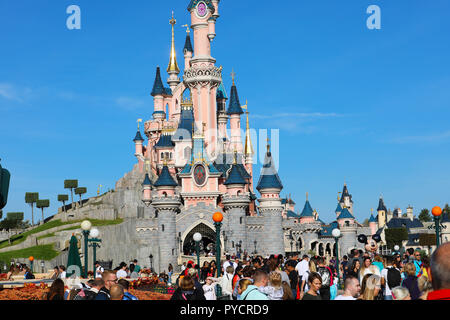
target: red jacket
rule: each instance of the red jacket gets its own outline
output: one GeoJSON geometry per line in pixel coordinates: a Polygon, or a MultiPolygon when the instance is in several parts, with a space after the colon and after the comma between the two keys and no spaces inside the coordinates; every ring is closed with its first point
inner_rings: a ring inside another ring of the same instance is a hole
{"type": "Polygon", "coordinates": [[[450,300],[450,289],[445,289],[441,290],[433,291],[427,294],[427,300],[450,300]]]}

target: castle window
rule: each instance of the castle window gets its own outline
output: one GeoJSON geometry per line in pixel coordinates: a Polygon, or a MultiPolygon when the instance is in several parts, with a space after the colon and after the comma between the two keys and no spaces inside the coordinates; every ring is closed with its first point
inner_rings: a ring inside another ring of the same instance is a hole
{"type": "Polygon", "coordinates": [[[345,221],[345,226],[350,226],[350,222],[349,221],[345,221]]]}
{"type": "Polygon", "coordinates": [[[165,228],[164,225],[162,225],[162,231],[163,233],[165,228]]]}
{"type": "Polygon", "coordinates": [[[232,248],[235,248],[235,244],[233,240],[232,243],[232,248]]]}
{"type": "Polygon", "coordinates": [[[240,224],[244,223],[243,222],[243,217],[240,217],[240,224]]]}

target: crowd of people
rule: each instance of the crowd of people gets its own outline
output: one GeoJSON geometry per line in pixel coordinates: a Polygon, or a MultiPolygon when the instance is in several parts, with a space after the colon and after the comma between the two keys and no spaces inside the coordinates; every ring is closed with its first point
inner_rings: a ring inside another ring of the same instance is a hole
{"type": "Polygon", "coordinates": [[[221,266],[220,277],[217,277],[218,269],[215,262],[205,262],[201,267],[190,261],[186,264],[176,282],[178,286],[171,300],[213,300],[222,299],[245,300],[433,300],[450,299],[450,243],[446,243],[433,253],[431,259],[422,255],[421,251],[409,249],[402,255],[396,253],[384,256],[376,254],[363,253],[355,249],[337,265],[336,260],[319,256],[285,257],[281,255],[272,255],[266,258],[260,256],[248,257],[244,255],[243,259],[228,255],[221,266]]]}

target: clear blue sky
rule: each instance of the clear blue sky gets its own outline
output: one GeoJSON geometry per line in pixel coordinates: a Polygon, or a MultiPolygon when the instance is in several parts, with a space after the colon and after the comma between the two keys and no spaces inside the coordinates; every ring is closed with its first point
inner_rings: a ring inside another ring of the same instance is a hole
{"type": "MultiPolygon", "coordinates": [[[[306,193],[323,221],[333,220],[337,194],[345,180],[353,197],[356,218],[361,221],[369,216],[371,207],[376,208],[381,193],[388,208],[414,206],[416,215],[422,208],[449,203],[450,177],[450,107],[450,50],[448,17],[450,6],[449,0],[418,1],[401,0],[391,1],[370,0],[240,1],[222,0],[212,53],[224,70],[224,80],[228,92],[231,84],[230,73],[234,67],[241,103],[248,99],[252,128],[280,129],[280,176],[285,187],[283,195],[291,193],[300,211],[303,207],[306,193]],[[381,30],[368,30],[366,8],[372,4],[380,5],[382,15],[381,30]]],[[[0,0],[0,155],[2,165],[12,172],[9,201],[5,211],[24,211],[26,220],[31,218],[30,208],[24,203],[24,193],[34,191],[53,203],[47,215],[56,212],[58,193],[65,193],[62,180],[74,178],[88,188],[88,196],[95,196],[98,184],[111,188],[135,163],[133,141],[137,118],[149,119],[153,111],[151,92],[157,64],[165,70],[169,60],[171,11],[175,10],[178,61],[181,67],[185,32],[181,25],[188,23],[187,0],[155,1],[55,0],[0,0]],[[81,6],[82,30],[66,29],[66,8],[72,4],[81,6]]],[[[260,163],[254,168],[259,173],[260,163]]]]}

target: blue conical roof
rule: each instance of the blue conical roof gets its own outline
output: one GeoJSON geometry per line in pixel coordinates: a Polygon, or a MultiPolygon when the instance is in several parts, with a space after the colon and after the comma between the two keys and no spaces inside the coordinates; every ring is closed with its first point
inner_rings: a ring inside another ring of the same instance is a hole
{"type": "Polygon", "coordinates": [[[156,75],[155,80],[151,94],[152,96],[163,95],[167,95],[166,89],[164,88],[161,77],[160,71],[160,67],[157,67],[156,75]]]}
{"type": "Polygon", "coordinates": [[[190,34],[191,33],[187,33],[184,49],[184,52],[192,52],[192,53],[194,52],[191,41],[190,34]]]}
{"type": "Polygon", "coordinates": [[[173,178],[169,172],[168,167],[165,165],[162,170],[161,174],[160,174],[158,179],[155,183],[154,185],[155,187],[168,186],[174,187],[178,186],[178,185],[173,178]]]}
{"type": "Polygon", "coordinates": [[[146,173],[144,181],[142,184],[142,186],[151,186],[152,184],[152,183],[148,174],[149,173],[146,173]]]}
{"type": "Polygon", "coordinates": [[[349,208],[344,208],[340,214],[337,219],[355,219],[353,215],[352,215],[348,209],[349,208]]]}
{"type": "Polygon", "coordinates": [[[140,141],[144,141],[144,140],[141,135],[140,131],[138,130],[135,137],[133,141],[135,142],[140,141]]]}
{"type": "Polygon", "coordinates": [[[231,88],[230,98],[229,102],[229,106],[227,112],[228,115],[235,114],[242,114],[244,113],[241,107],[241,106],[238,95],[236,86],[233,83],[233,86],[231,88]]]}
{"type": "Polygon", "coordinates": [[[247,183],[244,178],[243,178],[237,165],[235,164],[234,164],[231,169],[230,174],[229,172],[228,178],[225,182],[224,185],[239,184],[243,185],[247,183]]]}
{"type": "Polygon", "coordinates": [[[224,86],[223,82],[220,83],[222,84],[220,84],[218,89],[217,90],[216,98],[223,99],[228,99],[228,98],[225,87],[224,86]]]}
{"type": "Polygon", "coordinates": [[[314,217],[313,210],[310,204],[309,200],[306,200],[305,205],[301,214],[300,213],[300,217],[314,217]]]}
{"type": "Polygon", "coordinates": [[[338,202],[337,207],[335,211],[335,213],[338,213],[342,212],[342,208],[340,204],[338,202]]]}
{"type": "Polygon", "coordinates": [[[382,197],[381,196],[379,200],[379,204],[377,210],[378,211],[383,211],[387,212],[387,209],[384,203],[384,201],[382,197]]]}
{"type": "Polygon", "coordinates": [[[266,154],[262,170],[261,169],[261,174],[256,190],[260,191],[264,189],[269,189],[273,188],[283,190],[283,186],[275,168],[270,150],[266,154]]]}
{"type": "Polygon", "coordinates": [[[369,223],[374,222],[376,223],[377,221],[374,217],[372,213],[369,220],[369,223]]]}

